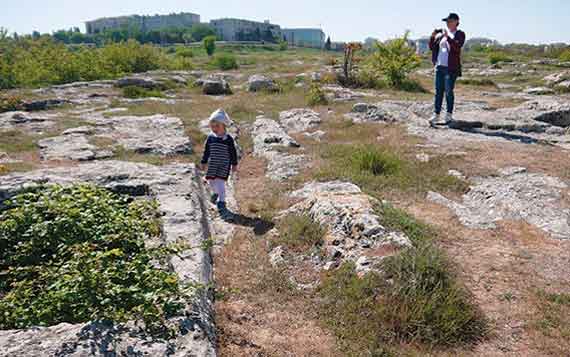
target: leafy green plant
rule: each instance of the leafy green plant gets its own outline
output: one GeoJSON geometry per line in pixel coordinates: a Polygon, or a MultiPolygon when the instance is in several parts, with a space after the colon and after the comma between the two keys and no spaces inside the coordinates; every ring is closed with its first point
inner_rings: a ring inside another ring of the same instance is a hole
{"type": "Polygon", "coordinates": [[[161,98],[165,96],[161,91],[157,90],[152,90],[145,88],[137,86],[126,86],[122,90],[123,97],[132,99],[141,98],[154,97],[161,98]]]}
{"type": "Polygon", "coordinates": [[[503,52],[495,51],[488,54],[488,60],[490,64],[495,64],[513,62],[513,59],[510,57],[505,53],[503,52]]]}
{"type": "Polygon", "coordinates": [[[378,78],[383,78],[391,87],[399,88],[403,86],[407,79],[409,74],[420,66],[421,62],[420,58],[415,52],[413,48],[408,45],[408,40],[409,32],[407,32],[401,37],[384,43],[376,42],[374,46],[374,52],[367,61],[370,68],[370,73],[378,78]]]}
{"type": "Polygon", "coordinates": [[[216,47],[215,43],[216,39],[216,37],[214,36],[208,36],[203,39],[203,44],[204,48],[209,56],[212,56],[214,54],[216,47]]]}
{"type": "Polygon", "coordinates": [[[92,48],[82,47],[78,49],[67,48],[63,43],[57,42],[48,37],[41,37],[37,39],[27,39],[4,41],[0,46],[0,89],[20,87],[34,87],[53,84],[61,84],[76,81],[88,81],[115,78],[129,73],[144,72],[161,68],[166,69],[186,69],[193,68],[189,58],[168,55],[159,48],[151,45],[142,45],[134,40],[118,43],[111,43],[99,48],[92,48]]]}
{"type": "Polygon", "coordinates": [[[91,320],[107,320],[122,322],[133,319],[142,320],[150,332],[167,333],[166,319],[180,312],[190,290],[180,284],[176,275],[165,268],[167,255],[172,254],[174,248],[147,249],[144,242],[146,238],[157,236],[160,232],[156,203],[114,194],[105,189],[86,184],[67,187],[55,186],[33,190],[15,197],[0,214],[0,307],[0,329],[23,328],[38,325],[52,325],[62,322],[76,323],[91,320]]]}
{"type": "Polygon", "coordinates": [[[186,58],[190,58],[194,57],[194,54],[191,48],[179,46],[178,48],[177,46],[175,52],[176,56],[186,58]]]}
{"type": "Polygon", "coordinates": [[[279,226],[279,237],[276,242],[278,244],[283,245],[294,251],[303,252],[314,247],[319,247],[323,244],[323,240],[325,233],[324,229],[308,215],[295,214],[293,215],[289,215],[280,221],[279,226]]]}
{"type": "Polygon", "coordinates": [[[211,62],[213,66],[225,71],[226,70],[238,69],[239,67],[235,56],[229,53],[219,53],[221,54],[216,54],[211,62]]]}
{"type": "Polygon", "coordinates": [[[286,51],[288,48],[288,42],[283,40],[279,42],[279,50],[282,51],[286,51]]]}
{"type": "Polygon", "coordinates": [[[319,85],[315,83],[312,83],[306,95],[306,100],[308,105],[311,106],[324,105],[328,104],[328,100],[325,93],[319,85]]]}
{"type": "Polygon", "coordinates": [[[568,49],[564,51],[559,55],[559,60],[563,62],[570,62],[570,49],[568,49]]]}

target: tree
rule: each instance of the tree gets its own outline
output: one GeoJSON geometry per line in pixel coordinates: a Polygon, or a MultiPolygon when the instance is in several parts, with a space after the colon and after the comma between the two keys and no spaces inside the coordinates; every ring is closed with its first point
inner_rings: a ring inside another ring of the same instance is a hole
{"type": "Polygon", "coordinates": [[[403,37],[391,40],[385,43],[375,42],[375,53],[371,56],[370,63],[373,73],[377,76],[383,76],[389,85],[397,88],[401,87],[409,74],[419,66],[421,62],[420,58],[416,54],[414,49],[408,45],[408,40],[409,32],[406,32],[403,37]]]}
{"type": "Polygon", "coordinates": [[[329,36],[326,41],[325,44],[325,50],[330,51],[332,47],[332,45],[331,41],[330,36],[329,36]]]}
{"type": "Polygon", "coordinates": [[[208,36],[203,39],[203,44],[208,56],[212,56],[214,54],[216,46],[215,48],[215,45],[216,37],[214,36],[208,36]]]}
{"type": "Polygon", "coordinates": [[[206,37],[211,36],[215,36],[216,34],[213,28],[208,25],[204,24],[196,24],[191,27],[183,37],[187,34],[191,36],[191,41],[195,41],[197,42],[201,41],[206,37]]]}
{"type": "Polygon", "coordinates": [[[0,41],[4,41],[8,36],[8,30],[6,28],[2,27],[0,27],[0,41]]]}

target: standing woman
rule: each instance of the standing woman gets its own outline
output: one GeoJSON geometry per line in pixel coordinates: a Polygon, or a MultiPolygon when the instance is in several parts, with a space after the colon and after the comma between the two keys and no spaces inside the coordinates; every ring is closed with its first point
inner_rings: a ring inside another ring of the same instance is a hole
{"type": "Polygon", "coordinates": [[[434,30],[430,39],[429,46],[432,53],[432,61],[435,67],[435,97],[434,114],[429,122],[433,125],[446,125],[453,120],[454,98],[454,89],[456,80],[461,74],[461,50],[465,42],[466,36],[464,32],[458,29],[459,23],[459,15],[452,13],[442,20],[447,23],[447,29],[438,30],[434,30]],[[441,115],[444,93],[446,98],[447,108],[445,118],[441,121],[441,115]]]}

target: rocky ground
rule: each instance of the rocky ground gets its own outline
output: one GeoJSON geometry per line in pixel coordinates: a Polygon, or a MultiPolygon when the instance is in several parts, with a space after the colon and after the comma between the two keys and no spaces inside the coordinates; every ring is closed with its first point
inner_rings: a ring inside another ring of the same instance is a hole
{"type": "MultiPolygon", "coordinates": [[[[458,275],[490,323],[488,336],[472,345],[437,348],[411,343],[400,346],[402,355],[521,356],[566,355],[570,353],[568,333],[549,320],[542,308],[547,304],[538,292],[570,295],[570,165],[568,161],[570,114],[570,96],[554,94],[570,77],[562,68],[540,63],[489,68],[474,62],[465,73],[471,78],[493,78],[497,85],[477,87],[459,83],[456,120],[449,127],[434,129],[426,123],[431,111],[431,95],[381,90],[354,90],[323,82],[330,104],[307,108],[304,87],[334,71],[319,52],[288,53],[284,56],[265,55],[233,72],[153,72],[112,81],[77,83],[24,92],[30,99],[25,111],[0,113],[0,203],[28,187],[39,184],[89,182],[135,197],[156,197],[163,215],[163,243],[183,240],[196,247],[212,239],[215,243],[211,251],[194,247],[171,258],[171,267],[182,281],[194,281],[207,287],[188,303],[184,315],[175,317],[180,332],[170,340],[156,342],[130,325],[109,326],[91,322],[0,332],[0,356],[170,355],[179,356],[344,356],[337,337],[320,318],[315,291],[324,275],[347,262],[354,263],[360,275],[377,269],[382,260],[414,245],[404,232],[388,227],[376,207],[389,203],[433,227],[437,234],[436,243],[448,254],[458,275]],[[229,131],[238,139],[242,160],[239,176],[230,181],[229,206],[237,214],[234,224],[221,221],[210,202],[196,163],[207,128],[205,120],[217,107],[224,107],[235,120],[229,131]],[[395,181],[370,181],[346,174],[329,159],[336,148],[347,145],[389,148],[415,168],[395,181]],[[321,251],[297,249],[282,242],[280,222],[290,215],[307,215],[325,231],[321,251]],[[159,88],[164,83],[179,83],[162,98],[126,99],[119,88],[134,84],[147,88],[159,88]],[[536,80],[545,89],[536,91],[536,80]]],[[[426,87],[430,86],[429,68],[415,74],[426,87]]]]}

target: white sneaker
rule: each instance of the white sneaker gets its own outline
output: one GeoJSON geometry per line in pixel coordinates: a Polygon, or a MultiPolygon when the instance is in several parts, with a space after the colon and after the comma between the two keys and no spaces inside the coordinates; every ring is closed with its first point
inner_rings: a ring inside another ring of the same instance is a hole
{"type": "Polygon", "coordinates": [[[434,113],[430,119],[429,121],[431,125],[436,125],[440,124],[441,120],[441,118],[440,114],[434,113]]]}
{"type": "Polygon", "coordinates": [[[445,124],[448,124],[454,120],[453,118],[453,114],[451,113],[446,113],[445,118],[445,124]]]}

